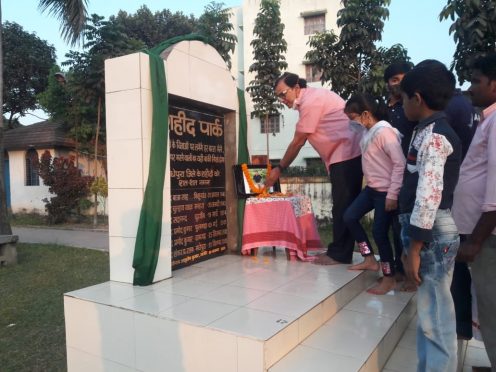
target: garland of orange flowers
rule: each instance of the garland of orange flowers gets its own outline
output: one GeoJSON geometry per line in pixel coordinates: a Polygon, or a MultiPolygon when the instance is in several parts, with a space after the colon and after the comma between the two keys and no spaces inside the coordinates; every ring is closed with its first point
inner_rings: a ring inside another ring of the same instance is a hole
{"type": "MultiPolygon", "coordinates": [[[[269,196],[268,191],[265,187],[265,186],[260,188],[256,185],[255,184],[248,169],[247,163],[243,163],[241,166],[244,175],[248,183],[251,192],[257,194],[257,196],[269,196]]],[[[266,176],[268,176],[272,170],[271,165],[272,164],[268,163],[267,164],[266,176]]]]}

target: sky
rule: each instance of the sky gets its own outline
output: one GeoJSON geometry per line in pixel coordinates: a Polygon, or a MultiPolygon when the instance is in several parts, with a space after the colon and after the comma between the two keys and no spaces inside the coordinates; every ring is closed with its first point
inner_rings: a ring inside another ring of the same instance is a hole
{"type": "MultiPolygon", "coordinates": [[[[436,59],[450,66],[455,49],[453,38],[449,33],[450,20],[439,22],[439,14],[448,0],[391,0],[389,19],[385,21],[382,41],[379,45],[387,47],[400,43],[407,49],[413,63],[417,63],[425,59],[436,59]]],[[[3,22],[8,21],[15,22],[21,25],[25,31],[33,33],[56,48],[58,64],[65,60],[65,55],[71,48],[61,39],[58,20],[38,10],[38,0],[1,0],[3,22]]],[[[188,15],[192,14],[199,17],[210,0],[88,0],[89,15],[95,13],[106,18],[117,14],[120,9],[130,13],[134,13],[144,4],[153,12],[167,8],[173,12],[180,11],[188,15]]],[[[216,0],[223,3],[227,7],[240,6],[244,0],[216,0]]],[[[38,118],[28,115],[20,120],[23,125],[39,121],[38,118]]]]}

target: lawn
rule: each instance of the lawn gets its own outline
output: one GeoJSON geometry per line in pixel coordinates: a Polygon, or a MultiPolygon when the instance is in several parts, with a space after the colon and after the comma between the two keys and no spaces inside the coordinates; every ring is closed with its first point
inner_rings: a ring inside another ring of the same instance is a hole
{"type": "Polygon", "coordinates": [[[66,371],[65,331],[63,309],[63,293],[109,280],[109,262],[108,253],[92,250],[51,245],[18,244],[18,264],[13,266],[0,267],[0,370],[5,372],[36,371],[66,371]]]}

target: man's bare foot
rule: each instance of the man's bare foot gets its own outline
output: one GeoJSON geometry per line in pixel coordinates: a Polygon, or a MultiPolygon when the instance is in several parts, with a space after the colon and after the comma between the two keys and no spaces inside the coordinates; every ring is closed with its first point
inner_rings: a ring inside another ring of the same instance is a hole
{"type": "Polygon", "coordinates": [[[364,261],[360,263],[352,265],[347,268],[350,270],[363,270],[378,271],[380,267],[379,262],[377,262],[374,256],[372,255],[364,257],[364,261]]]}
{"type": "Polygon", "coordinates": [[[321,265],[333,265],[342,264],[342,263],[337,261],[330,257],[325,253],[324,253],[317,255],[317,257],[313,262],[314,264],[321,265]]]}
{"type": "Polygon", "coordinates": [[[367,290],[368,293],[376,295],[384,295],[394,289],[396,285],[396,281],[394,277],[389,276],[385,276],[381,282],[373,287],[372,287],[367,290]]]}
{"type": "Polygon", "coordinates": [[[405,278],[405,280],[399,289],[400,291],[405,292],[415,292],[417,289],[417,285],[413,282],[405,278]]]}

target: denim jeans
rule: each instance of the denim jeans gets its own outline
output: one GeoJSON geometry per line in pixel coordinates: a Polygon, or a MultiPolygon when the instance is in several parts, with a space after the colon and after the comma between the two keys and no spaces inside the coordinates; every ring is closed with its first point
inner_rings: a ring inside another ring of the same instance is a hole
{"type": "Polygon", "coordinates": [[[368,249],[365,250],[361,249],[362,256],[373,254],[372,247],[367,235],[359,220],[367,213],[374,209],[374,218],[372,232],[374,240],[378,247],[384,276],[390,276],[394,275],[394,259],[392,246],[390,242],[388,234],[393,214],[385,210],[385,201],[387,192],[383,192],[377,191],[367,186],[361,192],[353,202],[347,209],[343,218],[348,228],[352,233],[355,240],[362,249],[364,242],[368,249]]]}
{"type": "MultiPolygon", "coordinates": [[[[420,275],[422,282],[418,289],[417,300],[417,340],[418,372],[452,372],[457,370],[457,343],[455,313],[453,301],[450,289],[455,259],[459,245],[459,238],[457,229],[451,215],[451,210],[438,210],[433,227],[433,241],[423,246],[420,253],[420,275]]],[[[402,238],[404,248],[408,256],[409,240],[407,233],[411,214],[400,214],[400,220],[402,227],[402,238]]]]}

